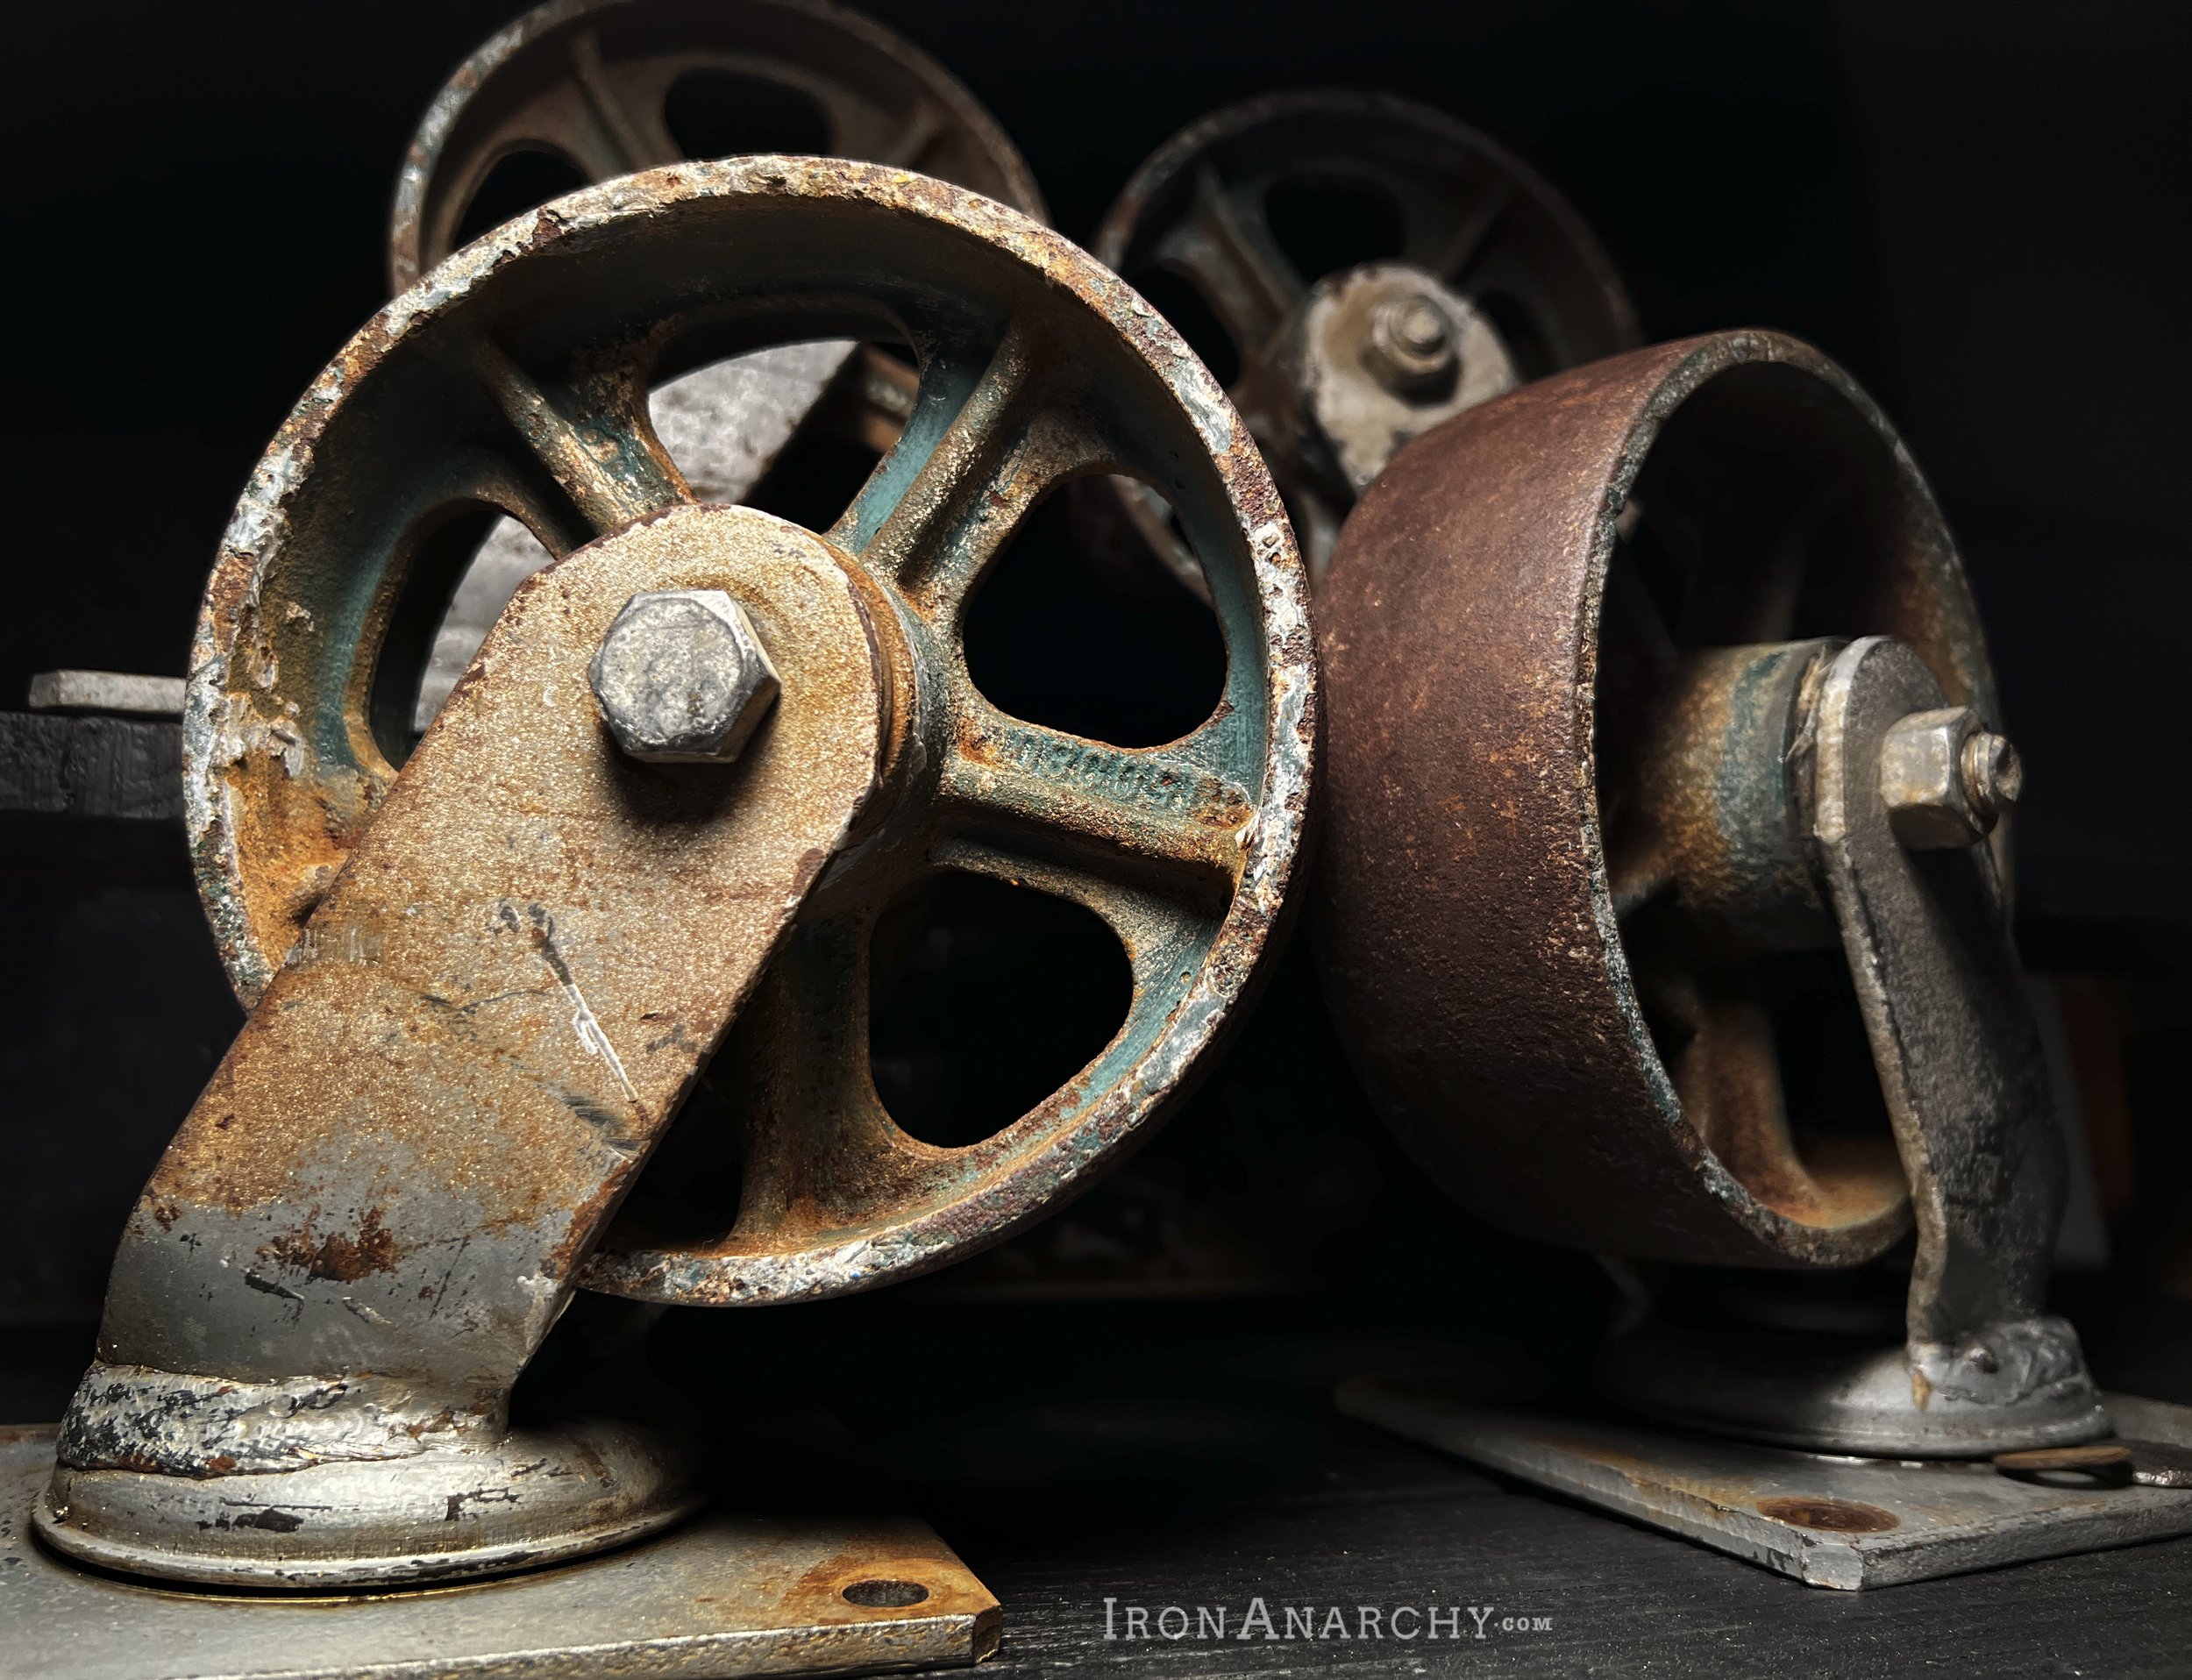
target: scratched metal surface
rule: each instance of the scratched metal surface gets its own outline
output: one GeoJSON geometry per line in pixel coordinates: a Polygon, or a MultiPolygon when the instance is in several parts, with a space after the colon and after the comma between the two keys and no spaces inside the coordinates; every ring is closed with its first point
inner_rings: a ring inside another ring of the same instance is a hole
{"type": "MultiPolygon", "coordinates": [[[[1342,1389],[1339,1404],[1351,1414],[1549,1490],[1688,1537],[1813,1586],[1846,1590],[1880,1587],[2192,1533],[2192,1491],[2139,1486],[2105,1487],[2079,1477],[2072,1486],[2003,1476],[1985,1462],[1861,1460],[1691,1436],[1625,1422],[1577,1421],[1478,1406],[1407,1385],[1361,1381],[1342,1389]]],[[[2148,1407],[2140,1427],[2172,1444],[2192,1438],[2192,1410],[2148,1407]]]]}
{"type": "Polygon", "coordinates": [[[751,1078],[769,1095],[744,1199],[712,1240],[667,1246],[633,1234],[590,1263],[589,1284],[657,1299],[738,1304],[837,1293],[925,1269],[1028,1222],[1123,1146],[1214,1046],[1256,974],[1300,859],[1317,708],[1302,577],[1282,507],[1249,436],[1200,363],[1146,303],[1064,240],[1007,209],[934,181],[856,163],[765,159],[666,169],[572,196],[468,248],[378,317],[323,376],[264,460],[224,541],[196,644],[185,737],[188,821],[211,922],[242,994],[256,999],[396,778],[372,714],[370,668],[420,529],[449,505],[502,505],[562,549],[682,499],[686,488],[644,420],[644,371],[666,341],[696,329],[786,338],[857,326],[914,343],[925,360],[912,419],[829,537],[856,559],[911,651],[907,694],[893,712],[907,772],[877,822],[824,879],[757,1007],[751,1078]],[[860,1058],[816,1052],[864,1036],[865,929],[903,885],[940,868],[990,874],[1081,902],[1111,925],[1132,964],[1135,994],[1124,1027],[1080,1077],[993,1138],[954,1153],[948,1182],[876,1169],[890,1152],[831,1162],[840,1133],[888,1134],[860,1058]],[[1229,656],[1223,698],[1202,725],[1165,746],[1123,751],[1005,716],[973,687],[957,644],[960,608],[1021,519],[1052,488],[1083,471],[1142,473],[1172,502],[1203,562],[1229,656]]]}
{"type": "Polygon", "coordinates": [[[552,1570],[469,1588],[331,1598],[252,1598],[151,1586],[72,1567],[37,1545],[23,1516],[46,1475],[53,1444],[50,1427],[0,1428],[0,1627],[8,1631],[4,1670],[16,1680],[423,1680],[462,1672],[511,1680],[708,1680],[970,1664],[994,1646],[1000,1614],[995,1599],[931,1529],[911,1519],[836,1516],[804,1521],[715,1513],[589,1568],[552,1570]],[[911,1605],[858,1601],[910,1598],[911,1605]]]}
{"type": "Polygon", "coordinates": [[[751,509],[677,505],[588,546],[523,587],[189,1116],[140,1198],[117,1254],[95,1363],[65,1418],[43,1532],[70,1554],[141,1573],[302,1584],[439,1577],[538,1562],[651,1530],[690,1507],[680,1453],[633,1431],[509,1429],[509,1392],[567,1303],[578,1269],[879,782],[902,651],[850,561],[815,535],[751,509]],[[676,586],[729,588],[744,604],[786,686],[768,716],[765,744],[730,766],[664,767],[627,762],[589,702],[589,656],[635,592],[676,586]]]}

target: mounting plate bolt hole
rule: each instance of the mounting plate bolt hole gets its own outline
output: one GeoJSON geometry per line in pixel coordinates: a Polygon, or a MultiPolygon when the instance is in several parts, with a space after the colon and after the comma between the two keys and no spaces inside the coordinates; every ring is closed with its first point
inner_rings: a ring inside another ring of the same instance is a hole
{"type": "Polygon", "coordinates": [[[928,1588],[917,1583],[897,1579],[878,1578],[853,1583],[842,1589],[841,1597],[848,1602],[860,1607],[879,1609],[907,1607],[923,1603],[930,1595],[928,1588]]]}

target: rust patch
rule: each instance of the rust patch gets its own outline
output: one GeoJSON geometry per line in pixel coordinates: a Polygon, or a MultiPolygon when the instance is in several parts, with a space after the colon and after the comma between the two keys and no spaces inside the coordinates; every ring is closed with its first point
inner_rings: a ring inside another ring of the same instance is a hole
{"type": "Polygon", "coordinates": [[[361,1215],[357,1233],[333,1232],[314,1243],[309,1218],[303,1231],[275,1239],[258,1250],[261,1256],[325,1281],[354,1282],[372,1273],[394,1270],[401,1256],[394,1235],[385,1228],[385,1214],[375,1207],[361,1215]]]}
{"type": "Polygon", "coordinates": [[[994,1599],[944,1544],[912,1524],[884,1523],[856,1532],[843,1550],[807,1570],[785,1594],[786,1607],[803,1619],[822,1622],[858,1622],[880,1616],[980,1614],[993,1610],[994,1599]]]}
{"type": "MultiPolygon", "coordinates": [[[[1659,972],[1687,966],[1747,1000],[1745,959],[1691,960],[1697,920],[1662,892],[1683,837],[1633,822],[1644,744],[1635,714],[1662,701],[1686,650],[1778,639],[1784,630],[1705,611],[1755,581],[1738,565],[1697,586],[1674,630],[1619,582],[1638,567],[1618,523],[1655,447],[1692,449],[1698,424],[1746,436],[1764,422],[1874,516],[1882,542],[1851,565],[1906,582],[1938,606],[1928,661],[1983,660],[1983,641],[1945,530],[1888,424],[1844,373],[1808,347],[1769,333],[1727,333],[1640,350],[1540,381],[1455,417],[1400,451],[1350,516],[1316,603],[1328,696],[1324,866],[1318,872],[1321,968],[1338,1024],[1404,1142],[1434,1179],[1483,1216],[1532,1237],[1627,1256],[1712,1265],[1852,1265],[1885,1249],[1911,1223],[1890,1151],[1830,1158],[1787,1140],[1773,1062],[1738,1014],[1724,1010],[1686,1087],[1658,1049],[1681,1038],[1659,972]],[[1647,901],[1676,925],[1655,943],[1633,913],[1647,901]]],[[[1848,635],[1889,628],[1875,601],[1860,600],[1819,630],[1848,635]]],[[[1729,849],[1700,813],[1674,813],[1716,870],[1729,849]]],[[[1704,546],[1763,570],[1755,547],[1720,537],[1704,546]]],[[[1726,730],[1729,714],[1715,704],[1690,723],[1726,730]]],[[[1730,900],[1747,920],[1759,893],[1730,900]]]]}
{"type": "Polygon", "coordinates": [[[1996,1455],[1991,1461],[1996,1470],[2009,1475],[2030,1475],[2052,1472],[2080,1472],[2096,1474],[2119,1470],[2128,1473],[2135,1463],[2132,1449],[2119,1441],[2076,1446],[2017,1450],[1996,1455]]]}
{"type": "Polygon", "coordinates": [[[1822,1497],[1778,1496],[1759,1501],[1754,1507],[1760,1513],[1776,1520],[1821,1532],[1845,1534],[1884,1533],[1900,1527],[1900,1519],[1882,1508],[1865,1503],[1822,1497]]]}
{"type": "MultiPolygon", "coordinates": [[[[330,951],[349,951],[355,903],[394,890],[349,878],[389,862],[371,845],[381,823],[440,798],[452,822],[484,774],[520,773],[498,749],[436,781],[437,739],[509,687],[518,654],[490,648],[392,785],[361,720],[374,627],[350,628],[324,589],[357,587],[345,486],[368,458],[356,394],[431,332],[498,334],[523,288],[513,274],[551,246],[634,267],[615,327],[575,319],[555,361],[530,350],[503,406],[536,418],[548,477],[588,494],[616,463],[555,437],[557,415],[587,394],[563,376],[651,310],[668,332],[687,302],[646,290],[657,243],[720,239],[743,217],[802,217],[869,276],[899,248],[893,227],[927,220],[950,238],[907,240],[907,284],[1005,299],[1043,328],[1039,428],[1007,388],[987,411],[971,402],[916,474],[923,496],[900,500],[908,555],[973,555],[1051,472],[1166,461],[1205,504],[1231,571],[1229,644],[1261,680],[1260,714],[1238,680],[1204,739],[1142,753],[1077,745],[1067,764],[1000,763],[992,789],[950,754],[961,722],[944,560],[909,584],[877,563],[875,530],[842,535],[882,659],[885,799],[872,801],[832,870],[819,855],[794,872],[815,894],[801,926],[888,886],[890,873],[961,845],[1107,916],[1134,958],[1188,944],[1194,961],[1135,981],[1166,995],[1162,1030],[975,1152],[936,1151],[902,1139],[863,1093],[814,1091],[815,1038],[837,1026],[810,1013],[791,1022],[800,1155],[845,1159],[843,1171],[788,1167],[777,1206],[749,1183],[751,1270],[688,1249],[639,1280],[596,1249],[588,1284],[700,1297],[705,1273],[734,1299],[839,1293],[927,1269],[1028,1221],[1153,1119],[1237,1012],[1300,862],[1319,710],[1300,568],[1282,504],[1246,428],[1175,333],[1128,287],[1044,228],[936,180],[852,163],[769,158],[647,173],[559,202],[555,214],[484,238],[392,305],[338,359],[269,452],[226,542],[195,657],[200,709],[309,720],[283,751],[215,762],[210,729],[192,758],[196,855],[225,952],[247,993],[278,969],[313,901],[317,943],[276,980],[238,1050],[270,1062],[339,1032],[363,1074],[416,1091],[403,1128],[404,1171],[430,1185],[485,1188],[474,1235],[540,1227],[542,1276],[561,1282],[623,1188],[622,1168],[590,1179],[600,1150],[642,1153],[713,1035],[682,996],[699,933],[750,888],[734,869],[704,880],[663,843],[643,868],[679,872],[685,937],[658,971],[628,982],[677,1032],[611,1018],[636,999],[573,958],[568,980],[533,962],[530,992],[457,997],[443,974],[406,968],[400,926],[321,992],[293,982],[330,951]],[[530,1010],[534,1036],[577,1057],[540,1103],[492,1094],[482,1047],[530,1010]],[[443,1058],[478,1065],[478,1082],[425,1077],[443,1058]],[[359,863],[331,880],[316,872],[356,848],[359,863]],[[600,1052],[607,1043],[627,1064],[628,1086],[600,1052]]],[[[426,1251],[396,1192],[343,1189],[303,1157],[324,1125],[308,1112],[325,1089],[293,1081],[238,1114],[233,1133],[196,1119],[161,1169],[160,1194],[231,1212],[382,1201],[409,1264],[426,1251]]],[[[583,936],[605,861],[708,819],[698,805],[592,837],[559,822],[559,880],[530,890],[583,936]]],[[[585,388],[611,412],[566,416],[644,433],[644,418],[597,380],[585,388]]],[[[642,772],[616,778],[616,808],[635,810],[675,779],[642,772]]],[[[582,546],[544,576],[567,595],[586,563],[582,546]]],[[[400,1292],[429,1318],[441,1292],[424,1277],[400,1292]]],[[[431,436],[412,434],[416,467],[440,471],[431,436]]],[[[684,518],[656,510],[630,536],[684,518]]]]}

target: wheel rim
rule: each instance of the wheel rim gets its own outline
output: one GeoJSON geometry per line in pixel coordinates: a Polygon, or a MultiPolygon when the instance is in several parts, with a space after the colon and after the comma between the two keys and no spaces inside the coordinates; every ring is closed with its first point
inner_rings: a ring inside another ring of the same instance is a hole
{"type": "MultiPolygon", "coordinates": [[[[1030,171],[1001,129],[959,82],[909,42],[858,14],[815,0],[551,0],[496,33],[459,67],[431,103],[407,152],[392,212],[388,253],[393,289],[402,291],[456,248],[455,234],[488,176],[503,159],[530,149],[564,159],[592,182],[687,160],[665,118],[666,98],[679,78],[694,70],[724,69],[811,100],[829,133],[825,153],[922,170],[993,197],[1041,220],[1047,212],[1030,171]]],[[[781,142],[750,150],[791,150],[781,142]]]]}
{"type": "MultiPolygon", "coordinates": [[[[1143,163],[1107,213],[1091,249],[1132,282],[1160,272],[1185,281],[1216,321],[1234,359],[1245,369],[1269,346],[1320,279],[1339,268],[1373,260],[1404,261],[1477,304],[1504,336],[1525,380],[1610,355],[1637,342],[1634,313],[1616,271],[1586,225],[1548,182],[1491,138],[1431,108],[1385,96],[1325,89],[1266,96],[1225,108],[1181,131],[1143,163]],[[1298,186],[1340,188],[1385,203],[1394,217],[1391,236],[1381,248],[1339,249],[1306,262],[1282,247],[1270,215],[1274,194],[1298,186]]],[[[1334,488],[1290,473],[1282,480],[1314,573],[1350,505],[1334,488]]],[[[1133,517],[1146,541],[1188,582],[1194,575],[1159,511],[1135,497],[1133,517]]]]}
{"type": "MultiPolygon", "coordinates": [[[[1927,490],[1886,421],[1845,374],[1806,345],[1752,332],[1660,345],[1561,375],[1472,411],[1404,452],[1349,521],[1320,617],[1331,686],[1332,866],[1323,874],[1327,982],[1348,1032],[1404,1137],[1448,1188],[1498,1221],[1555,1241],[1646,1257],[1720,1264],[1852,1264],[1881,1251],[1909,1227],[1908,1207],[1883,1122],[1838,1161],[1796,1127],[1788,1022],[1774,988],[1783,953],[1835,965],[1837,1009],[1848,982],[1829,932],[1751,927],[1740,948],[1721,942],[1692,902],[1668,905],[1638,810],[1653,782],[1651,739],[1668,708],[1695,691],[1674,681],[1683,658],[1720,649],[1786,687],[1804,668],[1761,645],[1879,632],[1906,641],[1955,701],[1996,714],[1982,637],[1954,549],[1927,490]],[[1380,978],[1406,938],[1435,937],[1449,956],[1411,996],[1380,978]],[[1694,563],[1653,581],[1640,548],[1688,525],[1694,563]],[[1709,993],[1684,1024],[1683,987],[1709,993]],[[1392,777],[1394,762],[1424,769],[1419,786],[1392,777]]],[[[1824,1038],[1821,1065],[1878,1091],[1861,1034],[1849,1056],[1824,1038]]]]}
{"type": "Polygon", "coordinates": [[[207,908],[238,992],[253,1000],[395,775],[371,716],[377,658],[423,541],[461,509],[519,516],[558,553],[682,498],[683,488],[644,421],[647,371],[698,336],[711,348],[829,333],[900,338],[921,349],[922,389],[905,433],[830,535],[860,561],[914,649],[917,676],[900,706],[908,788],[825,884],[756,1010],[797,1052],[759,1058],[806,1077],[768,1086],[775,1106],[756,1132],[740,1217],[711,1242],[597,1255],[590,1283],[662,1299],[757,1302],[843,1292],[928,1267],[1022,1225],[1120,1150],[1207,1051],[1256,971],[1299,860],[1316,706],[1298,556],[1261,457],[1199,361],[1136,295],[1068,243],[1015,213],[936,181],[865,165],[766,158],[665,169],[573,196],[473,246],[378,316],[311,389],[261,464],[225,540],[197,634],[186,730],[189,829],[207,908]],[[939,868],[1000,875],[1086,904],[1127,948],[1135,989],[1127,1024],[1075,1082],[986,1142],[952,1150],[914,1143],[887,1121],[865,1075],[860,937],[899,884],[939,868]],[[1121,750],[1005,717],[973,690],[956,640],[959,609],[1022,515],[1058,483],[1094,470],[1140,475],[1168,497],[1197,544],[1228,651],[1224,701],[1201,728],[1160,749],[1121,750]]]}

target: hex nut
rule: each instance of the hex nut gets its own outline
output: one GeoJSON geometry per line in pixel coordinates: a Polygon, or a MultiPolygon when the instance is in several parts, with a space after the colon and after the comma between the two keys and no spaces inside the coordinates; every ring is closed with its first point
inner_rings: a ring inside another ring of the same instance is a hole
{"type": "Polygon", "coordinates": [[[626,755],[646,763],[726,763],[735,758],[779,694],[779,680],[756,631],[740,606],[722,590],[692,589],[642,593],[630,597],[608,630],[590,666],[591,687],[604,722],[626,755]]]}
{"type": "Polygon", "coordinates": [[[1363,353],[1365,361],[1380,382],[1397,395],[1409,397],[1434,395],[1452,384],[1459,361],[1453,325],[1434,300],[1420,293],[1401,293],[1379,300],[1370,313],[1363,353]]]}
{"type": "Polygon", "coordinates": [[[2003,737],[1985,730],[1969,707],[1954,707],[1909,715],[1892,726],[1882,741],[1879,787],[1892,830],[1902,845],[1915,850],[1964,848],[1982,841],[2021,791],[2022,766],[2012,745],[2003,737]]]}
{"type": "Polygon", "coordinates": [[[2005,737],[1982,730],[1964,743],[1961,765],[1967,794],[1975,810],[1991,823],[2022,796],[2023,768],[2020,756],[2005,737]]]}

